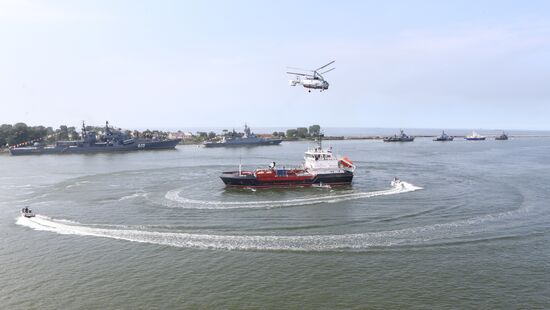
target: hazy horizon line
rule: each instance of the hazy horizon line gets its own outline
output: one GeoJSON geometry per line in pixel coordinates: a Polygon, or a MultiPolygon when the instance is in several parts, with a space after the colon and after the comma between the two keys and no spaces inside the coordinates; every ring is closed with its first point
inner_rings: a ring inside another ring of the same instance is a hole
{"type": "MultiPolygon", "coordinates": [[[[363,126],[324,126],[320,125],[322,130],[325,129],[332,129],[343,130],[347,129],[354,130],[397,130],[401,129],[406,130],[447,130],[454,131],[463,130],[470,131],[475,130],[479,131],[483,130],[490,131],[511,131],[534,132],[550,132],[550,129],[507,128],[495,128],[473,127],[407,127],[391,126],[383,127],[377,126],[373,127],[363,126]]],[[[137,130],[142,131],[149,130],[172,131],[198,131],[231,130],[242,131],[244,128],[244,124],[239,126],[222,126],[218,125],[214,126],[177,126],[137,126],[133,127],[125,126],[119,126],[113,123],[109,123],[110,126],[127,130],[137,130]]],[[[313,125],[319,125],[317,124],[309,124],[311,125],[287,126],[250,126],[253,132],[256,129],[264,130],[285,131],[288,129],[304,128],[308,128],[313,125]]],[[[0,125],[14,125],[18,123],[24,123],[30,127],[38,126],[51,127],[55,129],[61,126],[80,128],[81,124],[73,125],[67,123],[55,125],[31,124],[24,122],[8,123],[2,122],[0,125]]],[[[86,123],[87,126],[102,127],[105,125],[103,124],[97,125],[97,124],[86,123]]]]}

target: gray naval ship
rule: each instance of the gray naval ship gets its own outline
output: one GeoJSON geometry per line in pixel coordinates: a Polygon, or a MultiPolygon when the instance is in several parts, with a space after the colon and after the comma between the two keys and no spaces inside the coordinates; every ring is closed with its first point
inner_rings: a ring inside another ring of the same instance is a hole
{"type": "Polygon", "coordinates": [[[157,139],[133,138],[117,130],[110,128],[108,122],[106,122],[104,133],[99,135],[94,131],[87,131],[84,122],[82,129],[82,139],[74,141],[57,141],[54,145],[48,146],[44,146],[37,143],[33,146],[27,147],[14,147],[10,148],[11,155],[29,155],[52,154],[80,154],[129,151],[148,150],[174,149],[181,139],[157,139]]]}
{"type": "Polygon", "coordinates": [[[397,135],[385,137],[383,139],[384,142],[413,142],[415,138],[414,136],[410,136],[406,135],[402,129],[400,131],[400,135],[397,135]]]}
{"type": "Polygon", "coordinates": [[[433,141],[453,141],[454,139],[454,137],[446,134],[443,130],[441,135],[434,138],[433,141]]]}
{"type": "Polygon", "coordinates": [[[508,140],[509,138],[508,134],[507,134],[503,131],[501,135],[495,137],[495,140],[508,140]]]}
{"type": "Polygon", "coordinates": [[[245,124],[244,134],[239,134],[234,130],[223,137],[221,141],[207,141],[202,144],[206,147],[228,147],[247,146],[270,145],[279,145],[282,141],[282,139],[275,139],[261,138],[252,133],[249,127],[245,124]]]}

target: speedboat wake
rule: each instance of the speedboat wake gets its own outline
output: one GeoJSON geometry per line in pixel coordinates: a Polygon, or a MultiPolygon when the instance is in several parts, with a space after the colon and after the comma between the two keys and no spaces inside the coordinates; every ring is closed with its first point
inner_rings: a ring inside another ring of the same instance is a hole
{"type": "Polygon", "coordinates": [[[390,189],[378,191],[366,192],[349,192],[341,194],[333,194],[321,195],[309,198],[300,198],[285,200],[244,201],[209,201],[192,199],[180,196],[181,189],[171,190],[165,194],[165,199],[178,203],[172,206],[187,209],[236,209],[255,208],[259,209],[298,206],[326,203],[334,203],[351,200],[362,199],[379,196],[392,195],[420,190],[421,188],[406,182],[401,181],[399,184],[393,185],[390,189]]]}

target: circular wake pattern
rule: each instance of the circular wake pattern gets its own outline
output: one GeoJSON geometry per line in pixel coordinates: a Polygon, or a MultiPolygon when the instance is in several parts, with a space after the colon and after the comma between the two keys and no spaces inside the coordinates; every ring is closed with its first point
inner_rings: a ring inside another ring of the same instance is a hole
{"type": "MultiPolygon", "coordinates": [[[[377,231],[350,233],[287,235],[267,235],[251,235],[236,233],[196,233],[178,230],[188,228],[184,226],[166,227],[167,230],[158,231],[160,225],[130,225],[84,224],[75,221],[63,219],[54,219],[39,215],[34,218],[18,217],[17,224],[37,230],[71,235],[90,236],[187,248],[235,250],[282,251],[331,251],[350,250],[359,251],[379,247],[434,245],[492,239],[495,236],[491,233],[513,226],[517,216],[529,210],[521,204],[520,208],[441,223],[416,224],[416,226],[390,230],[386,230],[382,227],[377,231]]],[[[422,189],[405,181],[386,190],[367,192],[344,191],[340,192],[326,192],[317,196],[281,200],[239,201],[198,200],[179,196],[183,189],[169,190],[163,197],[176,207],[186,209],[223,209],[273,208],[330,203],[411,192],[422,189]]],[[[118,201],[125,201],[148,196],[144,192],[138,191],[122,197],[118,201]]]]}
{"type": "Polygon", "coordinates": [[[323,203],[334,203],[351,200],[368,198],[378,196],[392,195],[402,193],[410,192],[418,190],[423,188],[418,187],[406,182],[401,182],[401,184],[392,187],[391,189],[371,192],[357,192],[338,194],[330,194],[306,198],[300,198],[285,200],[244,201],[209,201],[192,199],[180,196],[181,189],[172,190],[166,193],[165,198],[170,201],[177,203],[176,207],[188,209],[233,209],[256,208],[272,208],[298,206],[309,205],[323,203]]]}

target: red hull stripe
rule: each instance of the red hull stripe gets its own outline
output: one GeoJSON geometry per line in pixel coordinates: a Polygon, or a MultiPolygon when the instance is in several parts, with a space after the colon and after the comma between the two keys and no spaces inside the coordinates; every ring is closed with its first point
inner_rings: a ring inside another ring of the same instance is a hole
{"type": "MultiPolygon", "coordinates": [[[[316,186],[320,184],[316,183],[302,183],[298,184],[294,183],[277,183],[279,184],[259,185],[226,185],[226,187],[239,188],[269,188],[300,187],[310,187],[315,185],[316,186]]],[[[351,185],[351,182],[338,182],[336,183],[323,183],[323,185],[338,186],[347,185],[351,185]]]]}

